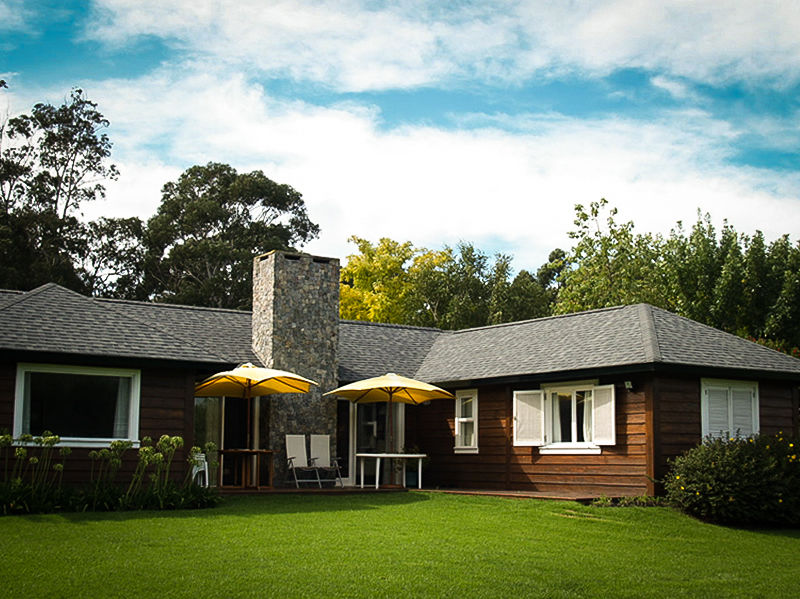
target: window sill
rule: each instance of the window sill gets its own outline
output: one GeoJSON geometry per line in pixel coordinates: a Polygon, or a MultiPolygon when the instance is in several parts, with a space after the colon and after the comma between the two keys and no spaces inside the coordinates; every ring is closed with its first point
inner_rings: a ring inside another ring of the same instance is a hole
{"type": "Polygon", "coordinates": [[[539,447],[539,453],[545,455],[596,455],[601,454],[601,447],[593,444],[583,443],[576,444],[570,443],[558,443],[539,447]]]}
{"type": "MultiPolygon", "coordinates": [[[[113,441],[131,441],[132,444],[131,449],[137,449],[141,446],[139,440],[120,439],[116,438],[100,439],[78,438],[61,438],[59,443],[54,446],[57,447],[84,448],[108,448],[113,441]]],[[[15,439],[13,446],[32,447],[40,447],[33,442],[20,442],[15,439]]]]}
{"type": "Polygon", "coordinates": [[[459,454],[478,454],[480,450],[476,447],[454,447],[454,453],[459,454]]]}

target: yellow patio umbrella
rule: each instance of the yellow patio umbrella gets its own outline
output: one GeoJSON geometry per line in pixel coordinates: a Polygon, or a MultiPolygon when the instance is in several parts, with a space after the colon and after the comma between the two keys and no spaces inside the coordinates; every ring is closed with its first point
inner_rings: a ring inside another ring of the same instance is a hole
{"type": "Polygon", "coordinates": [[[340,387],[324,394],[325,396],[336,395],[356,403],[389,402],[389,431],[390,435],[389,452],[393,453],[392,403],[397,402],[415,405],[421,404],[433,399],[454,399],[454,395],[443,389],[427,383],[398,375],[394,373],[389,373],[381,376],[362,380],[340,387]]]}
{"type": "Polygon", "coordinates": [[[311,385],[319,385],[314,381],[290,372],[255,366],[251,363],[245,363],[232,370],[216,373],[195,386],[195,397],[240,397],[247,400],[247,444],[250,445],[251,431],[251,399],[258,396],[281,393],[305,393],[309,391],[311,385]]]}

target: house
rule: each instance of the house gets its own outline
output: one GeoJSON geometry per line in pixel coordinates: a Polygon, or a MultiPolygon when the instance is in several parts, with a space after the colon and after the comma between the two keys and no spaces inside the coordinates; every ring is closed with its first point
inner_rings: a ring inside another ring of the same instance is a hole
{"type": "Polygon", "coordinates": [[[564,496],[654,494],[669,459],[699,443],[705,435],[798,431],[800,360],[646,304],[618,307],[460,331],[338,320],[339,261],[289,252],[272,252],[254,259],[254,305],[253,312],[89,298],[50,283],[28,292],[0,291],[0,426],[18,435],[53,430],[75,449],[68,476],[76,479],[88,470],[88,451],[116,440],[180,434],[190,445],[212,440],[225,449],[243,448],[247,435],[244,402],[228,398],[194,398],[194,384],[213,373],[247,361],[289,370],[320,382],[320,387],[305,395],[264,397],[253,403],[253,446],[273,451],[278,484],[285,476],[284,436],[289,433],[330,433],[335,454],[344,458],[345,478],[354,483],[356,452],[386,450],[387,404],[356,405],[322,397],[322,393],[339,385],[391,371],[437,384],[455,393],[455,401],[439,400],[420,406],[393,405],[395,436],[400,446],[429,454],[424,485],[473,489],[516,489],[564,496]]]}

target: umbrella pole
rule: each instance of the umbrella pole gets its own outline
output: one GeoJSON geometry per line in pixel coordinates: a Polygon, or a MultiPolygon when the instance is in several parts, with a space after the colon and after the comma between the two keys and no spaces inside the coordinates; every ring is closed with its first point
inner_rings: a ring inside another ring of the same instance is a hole
{"type": "MultiPolygon", "coordinates": [[[[253,426],[252,409],[252,399],[249,385],[246,389],[246,408],[247,412],[246,423],[247,427],[246,444],[246,449],[254,449],[253,444],[253,437],[252,430],[253,426]]],[[[255,455],[245,457],[245,459],[250,461],[250,467],[245,469],[249,475],[247,484],[254,486],[254,461],[255,455]]]]}
{"type": "MultiPolygon", "coordinates": [[[[389,445],[387,453],[394,453],[393,433],[394,435],[393,426],[393,395],[390,391],[389,395],[388,410],[389,445]]],[[[390,457],[389,462],[389,469],[390,471],[389,476],[390,484],[394,484],[394,474],[393,461],[390,457]]]]}

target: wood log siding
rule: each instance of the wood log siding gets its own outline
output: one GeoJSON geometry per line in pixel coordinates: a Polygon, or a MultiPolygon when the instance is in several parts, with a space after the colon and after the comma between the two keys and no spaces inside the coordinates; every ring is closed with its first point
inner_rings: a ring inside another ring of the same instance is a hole
{"type": "Polygon", "coordinates": [[[768,381],[759,383],[759,410],[760,432],[766,434],[773,434],[781,431],[787,433],[796,432],[798,414],[794,399],[797,388],[768,381]]]}
{"type": "MultiPolygon", "coordinates": [[[[700,403],[701,383],[699,378],[686,378],[656,377],[652,382],[657,394],[654,403],[657,425],[656,429],[658,450],[654,455],[653,479],[661,481],[668,471],[668,462],[701,442],[701,414],[700,403]]],[[[656,488],[660,492],[660,485],[656,488]]]]}
{"type": "MultiPolygon", "coordinates": [[[[194,372],[180,369],[164,368],[141,369],[140,421],[139,438],[150,436],[155,443],[163,434],[182,436],[185,443],[184,449],[176,452],[172,468],[175,480],[182,480],[187,470],[186,458],[188,449],[194,442],[193,419],[193,405],[194,372]],[[187,414],[187,406],[192,407],[187,414]]],[[[16,364],[3,364],[0,368],[0,429],[12,430],[16,364]]],[[[83,483],[89,481],[92,464],[88,448],[73,448],[72,453],[65,461],[64,482],[83,483]]],[[[125,480],[134,471],[137,461],[136,450],[128,450],[119,475],[119,480],[125,480]]]]}
{"type": "MultiPolygon", "coordinates": [[[[655,456],[655,478],[660,480],[667,474],[670,460],[698,445],[702,439],[701,406],[701,380],[697,378],[683,377],[658,377],[653,383],[657,390],[657,397],[655,402],[658,437],[657,442],[659,450],[655,456]]],[[[759,380],[758,384],[759,392],[759,414],[760,432],[764,434],[773,434],[779,431],[796,431],[798,415],[797,408],[793,399],[796,393],[796,384],[777,381],[769,381],[759,380]]]]}
{"type": "Polygon", "coordinates": [[[454,454],[454,406],[450,401],[435,401],[426,406],[409,409],[407,413],[408,434],[413,435],[415,444],[431,458],[425,470],[425,485],[460,488],[525,490],[535,492],[557,492],[615,496],[644,494],[647,490],[647,471],[645,397],[643,390],[626,391],[621,385],[616,388],[616,424],[617,444],[612,447],[604,447],[600,455],[541,455],[536,447],[513,447],[512,398],[513,388],[506,386],[485,386],[478,389],[478,436],[479,454],[454,454]]]}
{"type": "Polygon", "coordinates": [[[2,363],[0,366],[0,432],[4,433],[11,433],[13,429],[13,415],[15,391],[16,364],[2,363]]]}

